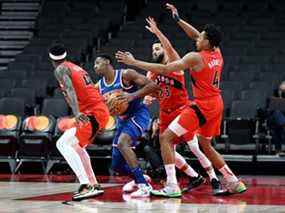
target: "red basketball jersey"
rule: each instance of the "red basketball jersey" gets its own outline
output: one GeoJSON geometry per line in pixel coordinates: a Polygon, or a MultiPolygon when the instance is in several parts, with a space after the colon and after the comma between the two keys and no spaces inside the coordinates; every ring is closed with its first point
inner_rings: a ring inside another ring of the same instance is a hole
{"type": "Polygon", "coordinates": [[[221,91],[220,92],[219,86],[221,75],[223,64],[223,58],[219,48],[218,50],[212,51],[202,51],[199,53],[201,56],[203,60],[205,67],[201,70],[197,72],[191,72],[192,84],[192,88],[193,94],[196,99],[203,99],[213,97],[220,95],[221,91]]]}
{"type": "MultiPolygon", "coordinates": [[[[109,114],[107,107],[104,102],[103,98],[97,89],[95,89],[94,85],[87,72],[80,67],[70,62],[66,61],[61,65],[68,67],[71,72],[71,78],[74,89],[76,94],[80,112],[85,114],[88,115],[94,115],[101,128],[104,128],[104,124],[105,126],[107,121],[108,120],[109,114]]],[[[60,85],[63,92],[64,93],[65,93],[65,89],[61,83],[60,85]]]]}
{"type": "Polygon", "coordinates": [[[184,74],[182,73],[173,72],[166,75],[156,75],[152,73],[147,75],[149,78],[153,80],[159,85],[161,89],[158,98],[160,109],[162,111],[167,112],[171,112],[189,103],[188,94],[185,85],[184,74]]]}

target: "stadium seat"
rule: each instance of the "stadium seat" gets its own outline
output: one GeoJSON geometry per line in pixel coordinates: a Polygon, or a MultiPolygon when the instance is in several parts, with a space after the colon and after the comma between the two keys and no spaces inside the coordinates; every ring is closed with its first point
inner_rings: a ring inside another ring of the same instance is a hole
{"type": "Polygon", "coordinates": [[[222,95],[224,103],[224,115],[227,117],[229,117],[231,107],[232,103],[235,98],[235,92],[232,90],[222,90],[222,95]]]}
{"type": "Polygon", "coordinates": [[[0,100],[0,114],[11,114],[19,116],[24,116],[25,112],[25,110],[24,99],[20,98],[12,98],[6,97],[1,99],[0,100]]]}
{"type": "Polygon", "coordinates": [[[233,101],[232,104],[230,115],[231,118],[238,119],[248,119],[255,118],[257,110],[257,106],[252,103],[252,102],[248,100],[239,101],[235,100],[237,101],[233,101]]]}
{"type": "Polygon", "coordinates": [[[3,89],[10,89],[15,87],[16,83],[16,81],[14,80],[9,79],[5,78],[1,79],[0,80],[0,87],[1,91],[3,89]]]}
{"type": "Polygon", "coordinates": [[[46,97],[47,89],[48,80],[44,81],[41,79],[23,79],[21,83],[21,87],[26,88],[36,89],[36,97],[38,98],[42,98],[46,97]]]}
{"type": "Polygon", "coordinates": [[[256,108],[260,108],[265,109],[266,105],[266,100],[268,97],[268,95],[262,91],[260,90],[253,89],[251,90],[245,90],[241,91],[241,99],[244,100],[251,101],[253,106],[256,106],[256,108]]]}
{"type": "Polygon", "coordinates": [[[255,127],[256,123],[254,119],[227,119],[224,125],[226,126],[226,135],[225,133],[226,146],[228,150],[228,152],[232,154],[243,155],[247,155],[251,156],[247,159],[250,161],[253,159],[251,157],[258,154],[258,149],[257,142],[253,136],[254,136],[255,132],[255,127]]]}
{"type": "Polygon", "coordinates": [[[46,169],[46,165],[49,154],[49,147],[52,142],[52,138],[56,122],[55,118],[51,116],[46,116],[43,115],[39,116],[31,116],[26,118],[23,122],[22,129],[22,133],[20,136],[19,148],[18,159],[20,160],[18,166],[17,164],[16,173],[24,162],[40,162],[42,166],[43,171],[47,170],[46,169]]]}
{"type": "Polygon", "coordinates": [[[46,115],[51,115],[55,117],[56,118],[58,118],[66,116],[69,114],[69,110],[67,105],[64,99],[56,98],[46,98],[45,100],[44,98],[41,114],[46,115]]]}
{"type": "Polygon", "coordinates": [[[9,115],[7,114],[5,115],[1,114],[0,117],[0,162],[5,162],[9,163],[11,173],[14,173],[16,168],[16,161],[18,146],[18,141],[20,132],[21,124],[21,117],[13,115],[9,115]]]}
{"type": "Polygon", "coordinates": [[[35,107],[36,103],[35,104],[36,98],[36,93],[35,89],[31,88],[13,88],[12,90],[11,88],[10,96],[12,97],[16,97],[24,99],[26,108],[27,107],[35,107]]]}

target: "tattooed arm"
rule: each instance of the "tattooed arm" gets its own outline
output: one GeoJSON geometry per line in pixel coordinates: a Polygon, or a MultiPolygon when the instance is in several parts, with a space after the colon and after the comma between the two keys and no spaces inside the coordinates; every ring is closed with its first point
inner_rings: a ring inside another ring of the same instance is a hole
{"type": "Polygon", "coordinates": [[[75,117],[75,119],[77,123],[81,121],[83,122],[87,122],[89,120],[88,117],[79,112],[79,107],[77,97],[75,92],[71,78],[71,73],[67,66],[61,65],[57,67],[54,72],[56,78],[63,87],[66,93],[68,102],[70,106],[75,117]]]}

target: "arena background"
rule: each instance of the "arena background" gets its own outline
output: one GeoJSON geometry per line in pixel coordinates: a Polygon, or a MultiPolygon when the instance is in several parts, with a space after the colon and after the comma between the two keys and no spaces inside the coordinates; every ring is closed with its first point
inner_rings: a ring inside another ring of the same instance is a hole
{"type": "MultiPolygon", "coordinates": [[[[150,60],[153,36],[145,30],[145,17],[152,16],[156,19],[160,28],[167,36],[181,56],[194,49],[194,45],[178,27],[163,6],[167,1],[151,0],[92,0],[86,1],[64,0],[1,0],[0,5],[0,124],[0,172],[5,174],[10,173],[31,173],[42,174],[46,172],[53,174],[61,174],[70,172],[55,147],[55,141],[61,133],[58,128],[59,118],[70,115],[70,110],[66,105],[53,75],[53,69],[48,59],[47,50],[53,41],[62,41],[68,49],[69,59],[85,68],[92,77],[95,83],[98,79],[92,67],[97,53],[107,53],[113,56],[117,50],[129,50],[139,59],[150,60]],[[41,117],[32,122],[27,117],[43,115],[49,118],[41,117]]],[[[268,118],[272,110],[285,110],[283,100],[270,101],[273,92],[285,78],[284,70],[285,60],[284,55],[285,39],[285,2],[280,0],[237,1],[233,0],[187,0],[168,1],[175,4],[184,19],[200,29],[207,23],[215,23],[221,27],[223,34],[222,49],[225,63],[222,76],[221,88],[225,104],[224,121],[222,127],[222,135],[214,141],[216,147],[224,156],[231,166],[240,173],[251,174],[284,174],[284,166],[285,158],[276,154],[268,118]]],[[[96,143],[88,148],[97,172],[104,174],[109,174],[111,141],[114,130],[111,124],[110,129],[96,139],[96,143]]],[[[185,146],[181,145],[178,150],[199,169],[196,160],[185,146]]],[[[155,103],[150,108],[153,118],[159,111],[155,103]]],[[[185,71],[187,88],[191,94],[189,74],[185,71]]],[[[141,165],[146,168],[146,162],[141,158],[141,165]]],[[[115,67],[126,67],[119,64],[115,62],[115,67]]]]}

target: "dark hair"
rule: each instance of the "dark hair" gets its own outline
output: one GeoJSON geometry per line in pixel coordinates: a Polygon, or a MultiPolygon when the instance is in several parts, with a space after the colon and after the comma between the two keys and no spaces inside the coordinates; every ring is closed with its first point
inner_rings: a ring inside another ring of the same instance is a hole
{"type": "Polygon", "coordinates": [[[64,44],[58,42],[54,42],[56,43],[53,43],[50,47],[48,51],[53,55],[58,56],[62,55],[67,51],[64,45],[64,44]]]}
{"type": "Polygon", "coordinates": [[[107,54],[103,53],[101,54],[96,55],[96,57],[98,57],[103,58],[109,60],[111,65],[113,65],[113,60],[111,56],[107,54]]]}
{"type": "Polygon", "coordinates": [[[158,39],[154,39],[152,43],[152,44],[159,43],[161,44],[161,41],[158,39]]]}
{"type": "Polygon", "coordinates": [[[206,32],[207,39],[209,40],[211,46],[214,47],[218,47],[221,41],[222,37],[221,33],[220,28],[212,24],[209,24],[205,25],[204,29],[202,30],[206,32]]]}

